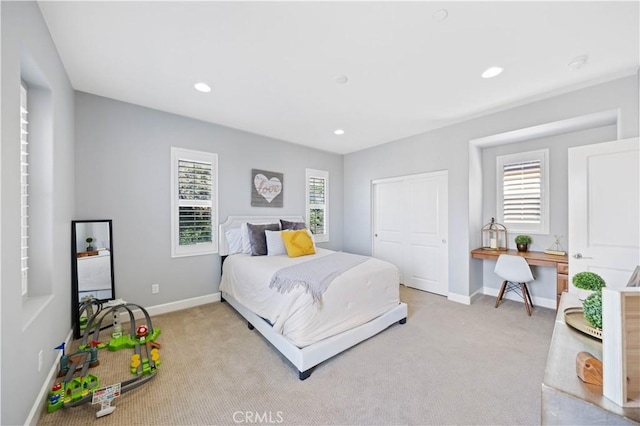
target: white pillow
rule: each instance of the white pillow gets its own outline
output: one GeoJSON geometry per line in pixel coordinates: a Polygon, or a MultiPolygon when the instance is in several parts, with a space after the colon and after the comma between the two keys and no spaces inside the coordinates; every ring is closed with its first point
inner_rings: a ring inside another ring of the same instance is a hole
{"type": "Polygon", "coordinates": [[[251,248],[247,223],[242,223],[240,228],[242,245],[242,253],[249,254],[251,253],[251,248]]]}
{"type": "Polygon", "coordinates": [[[231,229],[227,230],[225,234],[227,243],[228,254],[243,253],[243,242],[240,228],[235,229],[231,229]]]}
{"type": "Polygon", "coordinates": [[[267,256],[283,255],[287,254],[286,248],[283,240],[281,234],[282,231],[276,231],[264,230],[265,234],[267,247],[267,256]]]}

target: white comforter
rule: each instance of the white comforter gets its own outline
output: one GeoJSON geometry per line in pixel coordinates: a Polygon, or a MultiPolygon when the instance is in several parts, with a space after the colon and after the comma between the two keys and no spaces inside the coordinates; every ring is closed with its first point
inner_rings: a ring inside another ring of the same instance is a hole
{"type": "Polygon", "coordinates": [[[313,299],[301,286],[288,293],[282,294],[269,286],[272,275],[279,269],[333,253],[333,251],[317,248],[317,254],[290,259],[287,255],[277,256],[252,256],[245,254],[235,254],[228,257],[224,263],[220,290],[229,294],[248,309],[271,322],[275,331],[284,335],[298,347],[303,347],[370,321],[399,304],[399,273],[397,268],[388,262],[372,258],[343,273],[334,280],[322,297],[321,303],[313,303],[313,299]]]}

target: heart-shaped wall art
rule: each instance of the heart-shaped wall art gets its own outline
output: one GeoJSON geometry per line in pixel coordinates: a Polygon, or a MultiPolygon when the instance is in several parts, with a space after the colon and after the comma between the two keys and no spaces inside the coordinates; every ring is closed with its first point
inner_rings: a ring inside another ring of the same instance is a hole
{"type": "Polygon", "coordinates": [[[270,203],[272,202],[272,200],[280,194],[282,190],[282,183],[278,178],[274,177],[268,179],[265,175],[261,174],[256,174],[254,178],[254,184],[256,191],[270,203]]]}

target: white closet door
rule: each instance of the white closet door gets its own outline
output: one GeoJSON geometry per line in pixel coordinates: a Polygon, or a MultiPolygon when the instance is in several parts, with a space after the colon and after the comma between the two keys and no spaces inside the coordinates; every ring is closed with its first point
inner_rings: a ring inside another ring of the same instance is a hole
{"type": "Polygon", "coordinates": [[[404,277],[403,270],[404,266],[403,255],[404,247],[403,222],[404,210],[403,206],[405,197],[404,192],[405,190],[403,181],[391,181],[374,184],[373,194],[374,202],[374,239],[373,256],[387,261],[397,266],[400,271],[400,282],[404,284],[404,277]]]}
{"type": "Polygon", "coordinates": [[[373,255],[395,264],[401,270],[401,282],[408,286],[443,295],[448,295],[448,177],[446,171],[375,181],[373,186],[374,210],[373,255]]]}

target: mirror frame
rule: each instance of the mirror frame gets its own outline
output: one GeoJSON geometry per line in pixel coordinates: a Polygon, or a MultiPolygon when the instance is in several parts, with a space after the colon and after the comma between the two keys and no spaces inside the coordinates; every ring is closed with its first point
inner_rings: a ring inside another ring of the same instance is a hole
{"type": "Polygon", "coordinates": [[[101,219],[99,220],[73,220],[71,223],[71,277],[72,281],[71,290],[71,302],[72,324],[74,339],[81,338],[80,321],[80,305],[78,277],[77,256],[78,250],[76,242],[77,238],[76,225],[80,223],[108,223],[109,232],[110,269],[111,281],[111,298],[99,299],[99,301],[115,300],[114,262],[113,259],[113,239],[112,220],[108,219],[101,219]]]}

